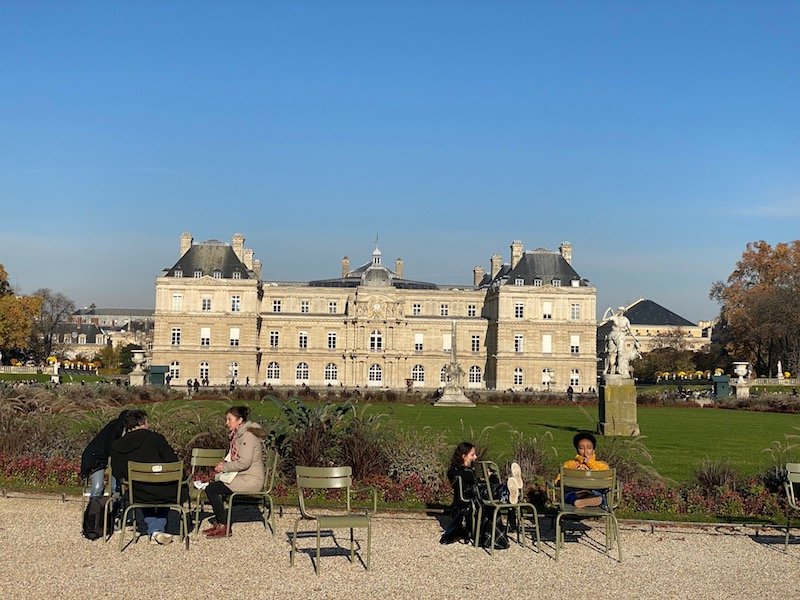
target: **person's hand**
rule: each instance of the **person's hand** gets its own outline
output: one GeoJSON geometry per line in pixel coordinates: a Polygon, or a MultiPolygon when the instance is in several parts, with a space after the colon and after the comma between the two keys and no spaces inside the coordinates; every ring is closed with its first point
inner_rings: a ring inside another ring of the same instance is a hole
{"type": "Polygon", "coordinates": [[[224,462],[220,461],[216,466],[215,464],[214,471],[215,473],[219,473],[223,472],[223,468],[224,462]]]}

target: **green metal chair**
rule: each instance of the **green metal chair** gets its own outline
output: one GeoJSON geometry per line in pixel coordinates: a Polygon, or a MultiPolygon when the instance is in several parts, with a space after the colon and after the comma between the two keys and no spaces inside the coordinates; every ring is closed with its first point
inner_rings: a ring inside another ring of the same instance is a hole
{"type": "Polygon", "coordinates": [[[800,502],[795,489],[795,485],[800,486],[800,463],[786,463],[785,467],[786,471],[786,477],[784,481],[784,486],[788,504],[787,515],[787,521],[784,552],[788,552],[788,547],[790,531],[791,517],[792,511],[800,511],[800,502]]]}
{"type": "Polygon", "coordinates": [[[124,548],[125,526],[130,511],[134,511],[133,515],[134,523],[134,542],[138,541],[136,530],[135,509],[150,508],[167,508],[178,511],[181,517],[180,536],[187,550],[189,549],[189,536],[187,522],[187,511],[184,507],[181,498],[184,480],[183,475],[183,461],[164,463],[145,463],[128,461],[128,477],[126,482],[129,496],[129,504],[125,509],[121,521],[123,525],[121,529],[119,547],[121,552],[124,548]],[[134,502],[135,486],[143,483],[166,484],[175,484],[176,492],[175,502],[153,503],[134,502]]]}
{"type": "Polygon", "coordinates": [[[506,503],[494,498],[490,483],[490,472],[500,473],[497,464],[492,461],[478,461],[483,478],[486,484],[488,499],[482,499],[478,512],[475,524],[474,546],[478,546],[480,538],[480,531],[484,509],[491,512],[492,531],[489,552],[492,556],[496,537],[497,517],[499,513],[514,514],[516,518],[517,543],[521,543],[524,547],[526,543],[523,519],[526,513],[531,514],[534,527],[537,550],[541,551],[541,545],[538,513],[534,505],[525,502],[511,503],[506,503]]]}
{"type": "Polygon", "coordinates": [[[320,551],[321,530],[326,529],[348,528],[350,532],[350,560],[352,564],[355,560],[354,537],[353,528],[367,528],[366,557],[365,567],[368,572],[370,568],[371,521],[371,512],[367,509],[360,509],[355,513],[351,506],[352,495],[369,490],[372,494],[372,513],[377,511],[377,494],[374,488],[359,490],[352,489],[352,470],[350,466],[334,467],[307,467],[297,466],[296,471],[300,516],[295,522],[290,557],[290,565],[294,565],[296,550],[298,524],[304,520],[313,520],[316,524],[316,574],[321,572],[320,551]],[[305,504],[304,490],[330,490],[333,489],[344,490],[346,505],[344,512],[339,508],[337,514],[313,514],[308,511],[305,504]]]}
{"type": "MultiPolygon", "coordinates": [[[[461,477],[457,476],[454,481],[454,494],[458,503],[462,505],[471,505],[471,500],[466,497],[463,485],[463,481],[461,477]]],[[[470,509],[469,513],[471,517],[470,530],[470,534],[473,540],[477,539],[478,531],[478,512],[474,510],[470,509]]]]}
{"type": "Polygon", "coordinates": [[[227,449],[211,449],[193,448],[191,458],[191,471],[185,482],[186,487],[188,491],[188,509],[190,513],[194,503],[194,532],[197,536],[201,521],[200,515],[203,504],[208,500],[204,489],[199,489],[193,485],[198,469],[213,467],[224,459],[227,449]]]}
{"type": "Polygon", "coordinates": [[[265,452],[264,460],[265,474],[264,486],[261,492],[235,492],[230,495],[226,501],[227,515],[227,532],[226,537],[230,537],[231,533],[231,517],[233,505],[235,499],[255,499],[258,503],[259,509],[262,515],[265,529],[266,531],[268,523],[273,537],[275,533],[274,512],[274,506],[272,496],[271,496],[278,464],[278,454],[274,449],[268,448],[265,452]]]}
{"type": "Polygon", "coordinates": [[[561,526],[561,519],[565,517],[582,519],[587,518],[601,518],[605,520],[605,551],[608,556],[612,544],[616,541],[619,562],[623,561],[618,522],[613,510],[619,505],[621,495],[616,478],[616,469],[590,471],[586,470],[568,469],[562,467],[560,471],[560,478],[558,483],[556,503],[559,511],[556,520],[555,560],[558,560],[560,547],[564,544],[564,536],[561,526]],[[600,506],[592,506],[579,508],[567,503],[565,499],[568,492],[577,490],[595,490],[604,492],[607,500],[600,506]]]}
{"type": "MultiPolygon", "coordinates": [[[[112,475],[111,458],[109,457],[106,468],[104,470],[104,482],[103,496],[108,498],[104,507],[103,532],[108,531],[108,520],[119,496],[114,497],[114,491],[112,488],[112,475]]],[[[84,481],[83,497],[83,501],[81,513],[82,518],[88,503],[91,499],[90,492],[90,480],[84,481]]],[[[112,535],[103,535],[104,542],[108,542],[112,535]]]]}

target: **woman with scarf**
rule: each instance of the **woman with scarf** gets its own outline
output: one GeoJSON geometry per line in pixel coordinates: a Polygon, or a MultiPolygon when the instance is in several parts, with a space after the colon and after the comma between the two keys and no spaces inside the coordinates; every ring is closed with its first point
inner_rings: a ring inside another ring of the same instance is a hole
{"type": "Polygon", "coordinates": [[[260,424],[248,421],[249,409],[244,406],[236,406],[228,409],[225,418],[226,426],[229,430],[230,445],[228,454],[223,461],[215,465],[216,480],[208,485],[205,491],[214,513],[215,523],[203,532],[208,538],[222,538],[228,536],[224,499],[233,492],[242,493],[262,491],[265,477],[262,447],[267,434],[260,424]]]}

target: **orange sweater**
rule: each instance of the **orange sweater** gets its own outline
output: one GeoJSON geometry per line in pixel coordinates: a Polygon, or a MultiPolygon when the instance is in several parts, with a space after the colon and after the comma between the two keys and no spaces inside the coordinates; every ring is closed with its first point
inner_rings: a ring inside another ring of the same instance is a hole
{"type": "MultiPolygon", "coordinates": [[[[609,470],[609,465],[603,461],[598,460],[595,456],[586,462],[586,464],[589,468],[589,470],[609,470]]],[[[580,455],[576,455],[576,457],[567,461],[563,464],[563,468],[574,469],[578,468],[584,461],[580,455]]]]}

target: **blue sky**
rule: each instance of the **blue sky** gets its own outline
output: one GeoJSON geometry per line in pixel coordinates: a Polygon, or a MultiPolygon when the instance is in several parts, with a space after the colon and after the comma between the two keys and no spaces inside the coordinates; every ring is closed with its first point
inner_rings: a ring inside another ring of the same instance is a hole
{"type": "Polygon", "coordinates": [[[303,280],[337,276],[344,254],[356,265],[368,261],[376,234],[386,261],[402,256],[407,277],[444,283],[469,283],[474,265],[488,266],[493,252],[509,259],[509,243],[520,238],[528,250],[572,241],[575,269],[598,287],[598,312],[646,296],[692,320],[715,317],[719,308],[707,298],[712,281],[727,278],[748,241],[763,239],[771,243],[796,239],[800,218],[800,4],[793,2],[401,2],[0,2],[0,258],[19,292],[49,286],[83,305],[153,307],[155,277],[177,261],[179,234],[190,230],[196,241],[229,238],[240,231],[263,263],[265,280],[303,280]]]}

